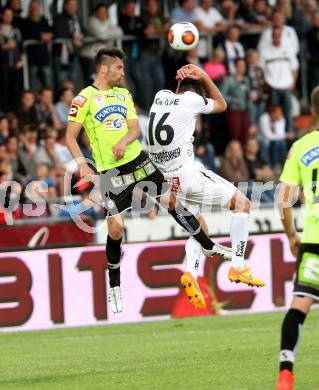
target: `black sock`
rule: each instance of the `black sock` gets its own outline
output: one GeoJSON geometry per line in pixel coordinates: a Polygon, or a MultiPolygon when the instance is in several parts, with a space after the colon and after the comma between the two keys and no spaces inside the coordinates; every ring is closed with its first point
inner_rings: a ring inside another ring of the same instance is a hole
{"type": "Polygon", "coordinates": [[[183,212],[180,212],[175,209],[171,210],[168,210],[171,215],[179,225],[183,227],[187,231],[199,242],[204,249],[213,249],[214,244],[202,229],[198,221],[187,209],[183,209],[183,212]]]}
{"type": "Polygon", "coordinates": [[[302,326],[306,317],[306,314],[297,309],[289,309],[282,324],[281,339],[280,364],[280,370],[286,369],[290,371],[294,370],[293,369],[293,365],[296,352],[296,348],[298,343],[300,339],[302,326]]]}
{"type": "Polygon", "coordinates": [[[114,240],[108,235],[107,239],[106,250],[106,255],[108,260],[108,264],[109,276],[110,287],[120,286],[120,268],[121,250],[121,246],[122,238],[118,240],[114,240]]]}

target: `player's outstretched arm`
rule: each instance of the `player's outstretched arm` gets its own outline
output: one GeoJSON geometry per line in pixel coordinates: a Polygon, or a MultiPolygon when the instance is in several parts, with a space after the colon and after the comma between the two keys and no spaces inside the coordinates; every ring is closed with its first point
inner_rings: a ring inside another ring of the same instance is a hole
{"type": "Polygon", "coordinates": [[[219,113],[225,111],[227,108],[227,104],[219,89],[215,84],[210,78],[205,71],[204,71],[197,66],[192,64],[189,64],[184,66],[177,71],[176,80],[183,80],[188,78],[201,81],[206,90],[207,93],[214,101],[213,113],[219,113]]]}
{"type": "Polygon", "coordinates": [[[86,161],[86,160],[81,151],[77,141],[77,137],[80,131],[82,126],[80,123],[74,122],[69,121],[68,123],[66,135],[66,142],[69,149],[72,155],[79,165],[80,169],[80,173],[81,177],[85,177],[90,175],[94,175],[94,171],[90,168],[86,161]]]}

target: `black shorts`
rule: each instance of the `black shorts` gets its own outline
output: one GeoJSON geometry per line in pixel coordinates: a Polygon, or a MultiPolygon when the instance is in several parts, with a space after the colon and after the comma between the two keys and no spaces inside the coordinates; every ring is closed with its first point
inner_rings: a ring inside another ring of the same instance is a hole
{"type": "Polygon", "coordinates": [[[132,161],[121,166],[105,171],[101,172],[101,191],[103,204],[106,216],[114,216],[119,214],[126,210],[130,209],[134,212],[147,212],[154,204],[151,200],[145,203],[145,194],[149,194],[149,200],[168,192],[169,186],[163,175],[149,158],[147,153],[142,151],[139,156],[132,161]]]}
{"type": "Polygon", "coordinates": [[[309,296],[319,301],[319,244],[309,244],[305,243],[301,244],[297,260],[297,269],[294,287],[293,295],[302,296],[309,296]]]}

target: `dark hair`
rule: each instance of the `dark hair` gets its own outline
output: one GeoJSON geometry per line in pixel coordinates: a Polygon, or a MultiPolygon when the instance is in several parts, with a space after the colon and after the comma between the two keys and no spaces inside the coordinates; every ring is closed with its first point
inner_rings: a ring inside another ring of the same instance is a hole
{"type": "Polygon", "coordinates": [[[106,8],[108,11],[108,7],[106,3],[99,3],[95,6],[94,10],[95,14],[100,8],[106,8]]]}
{"type": "Polygon", "coordinates": [[[178,82],[177,91],[175,92],[179,93],[188,91],[192,91],[204,97],[206,95],[205,91],[206,92],[204,87],[200,81],[191,79],[189,78],[187,78],[183,80],[178,82]]]}
{"type": "Polygon", "coordinates": [[[120,60],[124,60],[125,56],[124,52],[117,48],[113,47],[114,48],[106,48],[100,49],[94,58],[94,69],[96,73],[99,69],[100,65],[104,64],[105,63],[111,59],[114,59],[119,58],[120,60]]]}
{"type": "Polygon", "coordinates": [[[58,97],[61,98],[64,94],[66,91],[70,91],[72,92],[70,88],[64,87],[62,87],[59,91],[58,97]]]}

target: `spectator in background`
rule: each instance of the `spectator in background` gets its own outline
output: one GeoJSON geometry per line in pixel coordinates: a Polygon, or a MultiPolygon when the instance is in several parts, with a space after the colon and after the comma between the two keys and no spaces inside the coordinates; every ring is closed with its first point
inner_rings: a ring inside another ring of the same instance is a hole
{"type": "Polygon", "coordinates": [[[38,102],[36,104],[36,109],[39,126],[39,128],[43,133],[47,130],[52,127],[57,130],[61,128],[61,124],[58,118],[55,108],[53,100],[53,89],[46,87],[40,91],[38,102]]]}
{"type": "Polygon", "coordinates": [[[260,63],[264,73],[266,82],[271,89],[270,94],[271,103],[282,105],[286,122],[286,131],[294,131],[294,126],[292,114],[292,91],[294,90],[297,79],[299,65],[294,51],[290,47],[285,45],[282,41],[283,31],[281,27],[274,27],[272,30],[272,45],[263,47],[260,52],[260,63]]]}
{"type": "Polygon", "coordinates": [[[37,149],[33,155],[33,159],[34,161],[37,165],[42,164],[47,164],[50,169],[54,169],[58,163],[57,159],[56,146],[56,136],[53,132],[49,132],[46,136],[44,140],[43,145],[37,148],[37,149]]]}
{"type": "Polygon", "coordinates": [[[109,18],[108,8],[106,4],[100,2],[95,8],[94,15],[90,16],[88,20],[87,27],[87,34],[91,37],[101,41],[89,44],[85,44],[81,50],[80,55],[80,61],[85,82],[87,84],[92,82],[94,70],[93,69],[93,58],[99,49],[103,46],[115,46],[117,37],[121,37],[123,33],[122,29],[118,26],[113,24],[112,23],[109,18]],[[105,43],[106,39],[108,41],[105,43]],[[113,38],[115,39],[108,39],[113,38]]]}
{"type": "Polygon", "coordinates": [[[227,180],[234,183],[236,185],[241,182],[248,182],[248,172],[243,156],[243,150],[242,146],[239,142],[235,140],[231,140],[226,147],[224,155],[221,159],[220,170],[220,175],[227,180]]]}
{"type": "Polygon", "coordinates": [[[171,21],[172,23],[183,22],[194,22],[195,18],[195,11],[194,13],[195,5],[195,0],[179,0],[179,2],[180,6],[174,9],[173,10],[171,14],[171,21]]]}
{"type": "Polygon", "coordinates": [[[270,21],[271,9],[268,5],[266,0],[256,0],[254,4],[254,9],[256,18],[258,21],[258,23],[265,25],[270,25],[270,21]]]}
{"type": "Polygon", "coordinates": [[[42,42],[42,44],[28,46],[27,51],[27,59],[29,67],[31,89],[37,91],[39,90],[39,80],[40,80],[42,87],[51,85],[51,71],[49,61],[48,45],[52,40],[53,37],[47,20],[41,14],[41,5],[40,0],[31,0],[29,6],[29,14],[24,23],[24,27],[22,31],[23,40],[38,40],[42,42]]]}
{"type": "Polygon", "coordinates": [[[144,30],[144,34],[148,39],[144,43],[142,48],[140,61],[145,83],[148,87],[144,89],[144,96],[145,100],[144,109],[148,109],[151,107],[155,94],[165,86],[165,79],[164,70],[161,57],[160,41],[158,37],[168,32],[169,26],[168,22],[161,14],[160,8],[158,0],[146,0],[145,13],[143,18],[144,30]]]}
{"type": "Polygon", "coordinates": [[[27,171],[26,171],[24,166],[20,160],[20,159],[18,151],[19,149],[18,138],[14,136],[9,136],[6,142],[6,147],[10,166],[10,170],[12,174],[13,179],[21,181],[23,180],[23,177],[27,175],[27,171]]]}
{"type": "Polygon", "coordinates": [[[269,24],[268,20],[258,18],[254,7],[255,3],[254,0],[241,0],[239,8],[236,16],[238,21],[242,24],[244,28],[257,29],[262,29],[268,26],[269,24]]]}
{"type": "MultiPolygon", "coordinates": [[[[200,6],[195,8],[194,24],[198,27],[199,31],[204,33],[221,32],[225,30],[226,26],[224,22],[224,19],[220,13],[213,5],[213,0],[200,0],[200,6]]],[[[211,54],[212,48],[208,46],[208,42],[206,38],[200,38],[198,45],[198,55],[201,61],[203,62],[207,61],[209,55],[211,54]]]]}
{"type": "Polygon", "coordinates": [[[37,149],[37,137],[38,139],[37,129],[31,127],[24,132],[19,134],[20,143],[18,152],[19,158],[24,169],[26,173],[26,176],[31,176],[35,174],[36,170],[36,165],[33,159],[33,155],[37,149]]]}
{"type": "Polygon", "coordinates": [[[237,59],[244,59],[245,57],[245,53],[244,49],[242,45],[239,41],[240,35],[240,31],[238,27],[233,25],[228,28],[225,44],[226,62],[228,70],[229,73],[234,74],[235,72],[235,64],[234,64],[237,59]]]}
{"type": "Polygon", "coordinates": [[[21,85],[22,53],[22,41],[20,31],[12,25],[13,19],[13,11],[9,8],[4,8],[2,15],[2,20],[0,26],[0,106],[0,110],[7,112],[15,109],[18,103],[19,95],[21,85]]]}
{"type": "Polygon", "coordinates": [[[67,39],[67,42],[60,44],[55,44],[53,48],[54,64],[56,84],[56,87],[59,87],[63,80],[68,79],[75,81],[77,73],[76,70],[77,53],[82,44],[83,35],[81,31],[80,23],[77,14],[78,8],[78,4],[77,0],[64,0],[63,13],[56,16],[53,21],[53,31],[55,39],[67,39]]]}
{"type": "Polygon", "coordinates": [[[10,134],[9,121],[7,117],[5,116],[0,116],[0,144],[4,144],[9,136],[10,134]]]}
{"type": "Polygon", "coordinates": [[[259,127],[260,131],[261,151],[261,156],[264,161],[269,164],[274,168],[278,165],[283,165],[286,154],[286,139],[288,134],[285,130],[286,125],[282,110],[282,108],[278,105],[270,105],[267,110],[260,118],[259,127]]]}
{"type": "Polygon", "coordinates": [[[119,18],[119,24],[125,35],[134,35],[141,38],[133,41],[123,42],[123,49],[127,56],[125,66],[125,73],[129,88],[134,100],[141,106],[144,108],[146,104],[144,97],[145,86],[144,77],[140,64],[141,48],[141,40],[144,36],[144,27],[142,19],[139,17],[135,16],[136,4],[134,0],[126,0],[122,6],[119,18]]]}
{"type": "Polygon", "coordinates": [[[236,18],[236,15],[238,8],[237,2],[235,2],[232,0],[221,0],[220,8],[221,14],[223,17],[226,23],[229,24],[229,25],[234,23],[236,18]]]}
{"type": "Polygon", "coordinates": [[[9,0],[7,3],[7,7],[11,9],[13,13],[13,26],[20,30],[20,33],[24,28],[24,24],[25,20],[22,16],[21,18],[22,9],[21,0],[9,0]]]}
{"type": "Polygon", "coordinates": [[[311,27],[311,25],[310,21],[306,19],[304,9],[304,4],[302,0],[293,0],[292,3],[292,8],[291,15],[288,19],[288,24],[294,28],[296,32],[299,39],[302,40],[307,32],[311,27]]]}
{"type": "Polygon", "coordinates": [[[27,126],[35,127],[38,125],[38,121],[37,114],[35,106],[35,95],[33,91],[29,90],[26,90],[22,92],[21,103],[18,109],[17,114],[19,122],[19,128],[23,131],[26,125],[27,126]]]}
{"type": "Polygon", "coordinates": [[[209,61],[205,63],[204,68],[204,69],[211,79],[219,86],[221,85],[225,78],[227,73],[226,68],[224,63],[225,55],[225,51],[221,48],[216,48],[213,52],[209,61]]]}
{"type": "Polygon", "coordinates": [[[248,132],[250,124],[250,117],[249,113],[251,108],[251,92],[249,80],[246,74],[246,65],[245,61],[241,59],[237,59],[235,63],[235,74],[227,77],[222,86],[222,93],[228,105],[227,116],[227,120],[230,139],[240,141],[244,145],[248,137],[248,132]]]}
{"type": "MultiPolygon", "coordinates": [[[[47,186],[47,190],[46,191],[44,186],[42,191],[36,190],[35,191],[36,194],[41,197],[47,200],[49,200],[56,197],[55,181],[52,177],[52,173],[51,169],[49,165],[45,163],[39,163],[36,169],[36,173],[35,175],[31,177],[31,181],[39,181],[43,183],[47,186]]],[[[48,210],[47,209],[46,214],[48,214],[48,210]]]]}
{"type": "Polygon", "coordinates": [[[308,77],[309,91],[312,91],[319,83],[319,11],[316,11],[312,17],[312,25],[306,36],[306,40],[308,52],[307,55],[308,61],[308,77]]]}
{"type": "Polygon", "coordinates": [[[63,88],[60,90],[59,97],[59,101],[56,103],[55,108],[56,113],[60,123],[63,125],[66,125],[69,112],[73,97],[74,97],[73,91],[67,88],[63,88]]]}
{"type": "Polygon", "coordinates": [[[251,49],[247,51],[246,59],[247,65],[247,75],[250,83],[251,91],[251,121],[254,125],[258,125],[260,115],[264,112],[266,105],[266,101],[268,97],[266,93],[266,89],[263,71],[259,64],[259,60],[258,51],[251,49]]]}
{"type": "Polygon", "coordinates": [[[259,41],[258,46],[258,51],[261,52],[265,50],[272,46],[273,40],[273,30],[278,29],[282,30],[282,45],[290,48],[291,51],[296,55],[299,53],[300,47],[298,38],[296,32],[293,27],[285,25],[285,16],[280,12],[275,10],[272,15],[272,26],[266,29],[262,34],[259,41]]]}
{"type": "MultiPolygon", "coordinates": [[[[253,189],[253,182],[261,182],[266,183],[266,182],[274,180],[274,173],[270,166],[259,156],[259,146],[256,138],[251,138],[246,141],[245,147],[245,160],[248,170],[250,185],[250,193],[253,189]]],[[[265,203],[274,202],[274,189],[263,192],[261,195],[261,201],[265,203]]],[[[251,196],[248,197],[251,198],[251,196]]]]}

